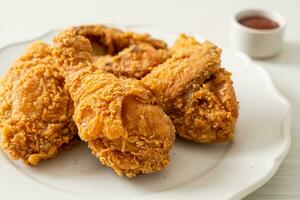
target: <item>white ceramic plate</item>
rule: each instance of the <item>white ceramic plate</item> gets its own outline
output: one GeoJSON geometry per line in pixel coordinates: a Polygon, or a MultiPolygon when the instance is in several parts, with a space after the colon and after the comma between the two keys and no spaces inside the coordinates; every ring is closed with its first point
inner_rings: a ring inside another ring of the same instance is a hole
{"type": "MultiPolygon", "coordinates": [[[[175,145],[171,154],[171,163],[164,171],[150,175],[141,175],[132,179],[118,177],[110,168],[102,166],[95,157],[91,155],[85,142],[69,151],[61,153],[57,158],[45,162],[35,167],[26,166],[22,162],[9,160],[4,153],[0,151],[0,199],[29,199],[33,200],[67,199],[73,200],[82,199],[144,199],[206,199],[239,199],[254,191],[268,181],[276,171],[288,151],[290,143],[290,105],[275,88],[269,76],[261,67],[254,65],[248,57],[241,53],[223,50],[223,64],[233,75],[234,85],[240,105],[240,116],[237,123],[236,138],[233,143],[212,145],[198,144],[177,138],[175,145]]],[[[25,48],[31,41],[8,45],[0,50],[0,71],[2,75],[16,58],[21,55],[25,48]]],[[[176,38],[178,34],[143,26],[128,26],[125,28],[141,32],[148,32],[171,43],[176,38]]],[[[52,31],[37,39],[49,42],[57,31],[52,31]]],[[[198,36],[199,41],[204,37],[198,36]]]]}

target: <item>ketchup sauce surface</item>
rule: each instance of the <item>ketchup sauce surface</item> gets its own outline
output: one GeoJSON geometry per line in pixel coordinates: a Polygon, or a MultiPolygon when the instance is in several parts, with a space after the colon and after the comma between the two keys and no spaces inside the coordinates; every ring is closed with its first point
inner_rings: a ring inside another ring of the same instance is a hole
{"type": "Polygon", "coordinates": [[[243,25],[251,28],[263,30],[270,29],[274,29],[279,27],[279,24],[276,22],[272,20],[265,17],[259,16],[251,16],[243,18],[237,21],[243,25]]]}

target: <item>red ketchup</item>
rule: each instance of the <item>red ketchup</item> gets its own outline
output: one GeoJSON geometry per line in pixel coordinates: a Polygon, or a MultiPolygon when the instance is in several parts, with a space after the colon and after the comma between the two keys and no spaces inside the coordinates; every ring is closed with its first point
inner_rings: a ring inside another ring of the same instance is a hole
{"type": "Polygon", "coordinates": [[[270,29],[274,29],[279,27],[279,24],[276,22],[272,20],[265,17],[259,16],[251,16],[243,18],[237,21],[243,25],[251,28],[263,30],[270,29]]]}

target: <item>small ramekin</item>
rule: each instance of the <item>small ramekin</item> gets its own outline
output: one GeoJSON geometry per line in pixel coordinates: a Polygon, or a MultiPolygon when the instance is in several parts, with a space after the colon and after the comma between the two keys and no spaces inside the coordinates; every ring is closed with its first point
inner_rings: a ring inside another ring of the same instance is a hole
{"type": "Polygon", "coordinates": [[[265,58],[277,55],[280,51],[282,46],[285,27],[286,27],[286,22],[284,18],[280,13],[273,11],[264,10],[258,9],[250,9],[244,10],[239,12],[232,17],[231,22],[230,43],[232,47],[245,53],[254,58],[265,58]],[[272,29],[263,30],[259,29],[250,28],[239,23],[238,21],[241,19],[250,16],[260,16],[268,18],[278,23],[279,27],[272,29]]]}

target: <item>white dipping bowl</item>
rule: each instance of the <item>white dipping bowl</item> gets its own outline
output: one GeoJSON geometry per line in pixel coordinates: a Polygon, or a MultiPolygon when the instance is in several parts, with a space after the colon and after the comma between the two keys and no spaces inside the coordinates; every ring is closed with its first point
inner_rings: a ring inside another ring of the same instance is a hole
{"type": "Polygon", "coordinates": [[[233,48],[242,51],[250,56],[254,58],[265,58],[273,56],[279,53],[281,49],[283,41],[283,37],[286,24],[284,17],[279,13],[274,11],[270,11],[257,9],[250,9],[248,10],[240,11],[232,17],[231,22],[230,43],[233,48]],[[265,17],[274,21],[278,23],[279,27],[272,29],[266,29],[264,30],[260,29],[256,29],[248,27],[239,23],[239,20],[251,16],[260,16],[265,17]]]}

